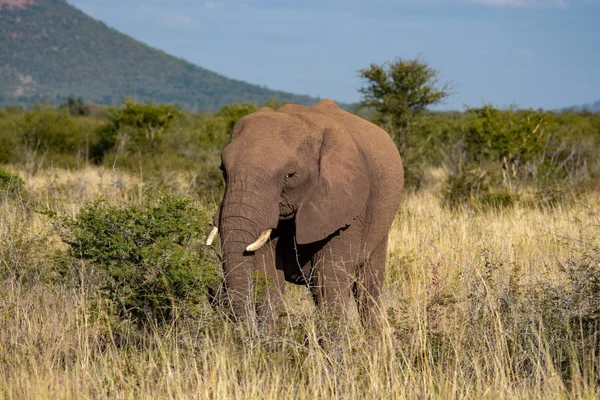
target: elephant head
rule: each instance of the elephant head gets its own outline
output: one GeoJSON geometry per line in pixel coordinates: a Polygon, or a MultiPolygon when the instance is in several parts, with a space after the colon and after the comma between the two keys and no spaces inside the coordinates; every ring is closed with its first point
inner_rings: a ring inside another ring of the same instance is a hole
{"type": "Polygon", "coordinates": [[[326,100],[312,107],[286,105],[275,111],[268,108],[263,108],[243,118],[235,125],[230,144],[223,150],[221,167],[226,184],[224,196],[215,220],[215,228],[209,237],[208,244],[213,241],[218,231],[221,237],[226,288],[235,314],[241,313],[247,301],[256,254],[269,239],[281,220],[295,219],[296,244],[305,244],[320,241],[351,223],[364,208],[369,194],[367,161],[354,141],[340,124],[328,115],[341,110],[332,101],[326,100]]]}

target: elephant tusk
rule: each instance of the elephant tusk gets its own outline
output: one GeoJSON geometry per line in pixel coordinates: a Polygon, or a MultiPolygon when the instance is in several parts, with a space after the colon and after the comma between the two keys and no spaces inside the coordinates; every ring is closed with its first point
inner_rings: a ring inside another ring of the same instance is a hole
{"type": "Polygon", "coordinates": [[[272,230],[273,229],[268,229],[264,231],[263,231],[255,242],[249,245],[246,249],[246,251],[251,252],[257,251],[259,249],[269,240],[272,230]]]}
{"type": "Polygon", "coordinates": [[[218,233],[218,227],[214,226],[207,238],[206,243],[207,246],[213,245],[212,244],[218,233]]]}

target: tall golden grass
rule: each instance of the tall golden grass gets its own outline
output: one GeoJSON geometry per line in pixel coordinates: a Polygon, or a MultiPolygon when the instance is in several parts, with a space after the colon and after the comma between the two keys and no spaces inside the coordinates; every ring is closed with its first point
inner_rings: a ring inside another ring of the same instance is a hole
{"type": "Polygon", "coordinates": [[[52,215],[73,214],[86,202],[102,195],[118,202],[139,202],[145,195],[142,178],[94,168],[77,171],[43,171],[28,181],[22,195],[0,201],[0,399],[155,398],[221,398],[262,399],[311,398],[377,399],[598,398],[600,369],[598,329],[589,331],[590,318],[600,318],[600,293],[593,292],[593,278],[585,271],[600,271],[597,251],[600,245],[600,201],[596,193],[578,202],[562,203],[551,209],[519,205],[509,209],[478,211],[465,208],[452,211],[440,205],[439,184],[406,196],[390,233],[387,276],[381,310],[386,322],[378,340],[362,330],[353,309],[348,323],[322,346],[324,331],[306,288],[290,285],[286,292],[287,313],[274,335],[256,335],[251,322],[234,325],[207,304],[200,307],[193,318],[180,320],[171,326],[150,328],[129,340],[111,331],[114,326],[90,307],[90,296],[83,265],[68,280],[58,276],[65,261],[65,247],[55,233],[52,215]],[[578,290],[588,298],[577,299],[578,290]]]}

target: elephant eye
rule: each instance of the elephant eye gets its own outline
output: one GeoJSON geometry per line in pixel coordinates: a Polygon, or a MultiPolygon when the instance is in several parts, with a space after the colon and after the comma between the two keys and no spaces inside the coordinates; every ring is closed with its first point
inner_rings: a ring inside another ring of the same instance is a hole
{"type": "Polygon", "coordinates": [[[296,173],[295,172],[291,172],[287,174],[286,177],[286,178],[290,178],[294,176],[295,176],[296,173]]]}

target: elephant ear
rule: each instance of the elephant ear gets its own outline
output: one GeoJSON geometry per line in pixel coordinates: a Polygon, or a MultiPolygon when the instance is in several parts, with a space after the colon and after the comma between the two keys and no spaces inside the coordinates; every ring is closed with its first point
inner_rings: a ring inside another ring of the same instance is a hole
{"type": "Polygon", "coordinates": [[[354,142],[340,126],[325,131],[321,145],[319,159],[319,176],[307,195],[306,199],[299,207],[296,217],[296,240],[299,245],[318,241],[351,224],[364,208],[369,194],[370,182],[363,156],[354,142]]]}

